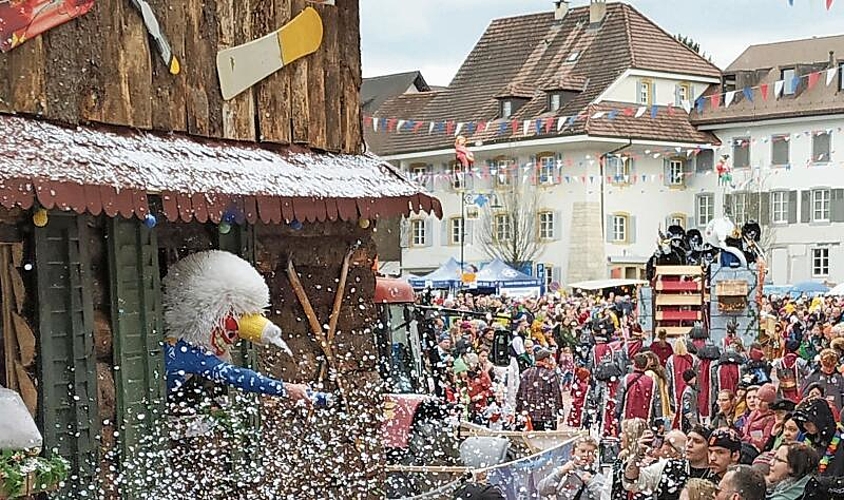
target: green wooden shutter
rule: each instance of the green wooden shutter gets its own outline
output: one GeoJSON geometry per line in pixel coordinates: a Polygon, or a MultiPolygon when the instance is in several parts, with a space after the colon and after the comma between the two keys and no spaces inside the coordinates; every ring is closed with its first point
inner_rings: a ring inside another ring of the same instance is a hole
{"type": "Polygon", "coordinates": [[[163,332],[160,296],[160,276],[156,233],[138,221],[115,218],[108,221],[108,247],[111,284],[111,308],[114,339],[115,379],[121,469],[125,475],[124,498],[133,498],[143,491],[149,477],[156,477],[158,468],[152,459],[162,447],[161,429],[164,413],[164,371],[161,344],[163,332]]]}
{"type": "Polygon", "coordinates": [[[39,363],[39,389],[40,428],[43,433],[45,454],[51,455],[55,452],[71,461],[71,478],[65,488],[58,494],[62,498],[79,498],[91,492],[86,488],[95,482],[98,463],[98,444],[96,439],[99,429],[97,398],[96,365],[93,336],[93,312],[90,263],[86,245],[87,237],[87,226],[85,218],[51,212],[48,226],[35,229],[35,240],[40,358],[39,363]]]}

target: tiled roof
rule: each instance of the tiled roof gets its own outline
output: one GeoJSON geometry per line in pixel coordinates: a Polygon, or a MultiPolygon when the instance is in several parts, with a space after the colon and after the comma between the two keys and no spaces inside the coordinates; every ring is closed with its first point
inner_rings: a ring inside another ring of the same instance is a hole
{"type": "Polygon", "coordinates": [[[768,69],[780,66],[826,62],[829,57],[829,53],[833,51],[833,56],[840,58],[844,55],[844,35],[820,37],[762,44],[751,45],[729,65],[725,72],[729,73],[746,70],[768,69]]]}
{"type": "Polygon", "coordinates": [[[220,221],[225,211],[231,211],[239,223],[261,220],[267,223],[297,219],[303,222],[408,214],[411,208],[442,214],[439,201],[419,192],[418,188],[389,165],[374,156],[319,153],[299,146],[282,147],[203,139],[177,134],[162,135],[113,127],[66,127],[33,118],[0,114],[0,156],[3,166],[0,170],[0,205],[9,208],[16,206],[28,208],[37,200],[41,206],[85,213],[144,217],[149,211],[148,194],[161,195],[164,214],[170,220],[220,221]]]}
{"type": "MultiPolygon", "coordinates": [[[[588,6],[571,9],[560,23],[556,21],[552,12],[527,15],[494,20],[468,56],[447,89],[430,96],[426,105],[412,114],[398,114],[410,110],[399,107],[380,109],[374,116],[429,121],[491,121],[497,118],[499,111],[497,96],[530,97],[528,101],[512,116],[513,120],[579,115],[625,71],[632,68],[713,77],[721,76],[716,67],[684,46],[628,4],[610,2],[604,19],[599,28],[590,28],[588,6]],[[557,112],[546,112],[546,89],[575,90],[580,91],[557,112]]],[[[454,139],[443,131],[432,133],[413,133],[373,132],[369,129],[367,136],[373,150],[382,155],[450,148],[454,139]],[[383,135],[374,141],[372,135],[383,135]]],[[[469,134],[470,143],[480,140],[498,142],[526,138],[522,135],[498,134],[496,130],[469,134]]],[[[679,128],[672,138],[666,129],[663,138],[692,142],[687,126],[679,128]]],[[[586,123],[579,120],[580,125],[563,129],[561,135],[581,134],[586,123]]]]}
{"type": "Polygon", "coordinates": [[[840,75],[837,69],[830,86],[826,85],[829,51],[844,55],[844,35],[750,46],[724,71],[736,77],[736,97],[729,107],[724,106],[724,89],[719,85],[713,85],[704,93],[705,97],[721,94],[720,107],[712,108],[710,99],[706,99],[703,113],[692,111],[691,120],[695,125],[713,125],[744,121],[768,120],[804,116],[844,113],[844,93],[839,90],[840,75]],[[777,99],[773,97],[775,82],[782,79],[782,68],[795,68],[798,76],[804,76],[814,72],[823,71],[812,89],[808,89],[808,77],[801,78],[795,95],[784,95],[777,99]],[[742,93],[745,86],[753,88],[753,101],[746,99],[742,93]],[[767,100],[762,99],[760,88],[767,84],[767,100]]]}
{"type": "Polygon", "coordinates": [[[364,113],[375,113],[385,101],[395,96],[406,92],[409,87],[415,84],[421,92],[430,90],[420,71],[412,71],[403,73],[394,74],[368,78],[363,79],[361,87],[361,103],[364,113]]]}
{"type": "Polygon", "coordinates": [[[677,141],[678,137],[684,137],[686,141],[693,143],[720,145],[719,140],[713,134],[700,131],[693,126],[682,109],[675,108],[659,107],[657,117],[652,117],[648,112],[638,118],[629,114],[629,110],[633,109],[629,103],[611,102],[605,101],[599,104],[590,106],[589,118],[586,122],[586,131],[593,136],[616,137],[645,140],[677,141]],[[592,118],[595,113],[616,111],[617,115],[611,120],[606,117],[592,118]]]}

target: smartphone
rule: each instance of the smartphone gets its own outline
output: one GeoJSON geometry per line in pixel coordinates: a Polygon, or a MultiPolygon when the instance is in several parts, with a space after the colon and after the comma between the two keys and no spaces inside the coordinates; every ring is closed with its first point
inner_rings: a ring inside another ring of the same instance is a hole
{"type": "Polygon", "coordinates": [[[658,435],[654,437],[654,438],[652,446],[652,449],[657,450],[661,448],[663,446],[664,442],[664,437],[660,435],[658,435]]]}

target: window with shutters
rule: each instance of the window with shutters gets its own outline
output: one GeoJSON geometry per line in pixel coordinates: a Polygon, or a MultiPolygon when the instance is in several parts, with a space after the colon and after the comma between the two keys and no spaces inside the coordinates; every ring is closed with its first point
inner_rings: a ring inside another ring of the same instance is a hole
{"type": "Polygon", "coordinates": [[[795,77],[796,73],[794,68],[787,68],[781,70],[781,79],[784,83],[783,88],[783,95],[794,95],[797,90],[797,80],[795,77]]]}
{"type": "Polygon", "coordinates": [[[553,184],[555,180],[556,162],[556,157],[552,154],[544,154],[537,157],[538,170],[538,177],[539,183],[544,185],[553,184]]]}
{"type": "Polygon", "coordinates": [[[812,139],[812,163],[826,163],[831,161],[831,132],[827,131],[821,131],[813,134],[812,139]]]}
{"type": "Polygon", "coordinates": [[[814,248],[812,251],[812,277],[825,277],[829,275],[829,248],[814,248]]]}
{"type": "Polygon", "coordinates": [[[410,221],[411,231],[411,247],[419,247],[426,246],[428,237],[426,223],[425,219],[414,219],[410,221]]]}
{"type": "Polygon", "coordinates": [[[613,184],[620,185],[630,184],[631,178],[631,158],[624,156],[611,155],[606,158],[607,164],[607,171],[611,177],[613,184]]]}
{"type": "Polygon", "coordinates": [[[615,214],[612,218],[612,241],[616,243],[624,243],[628,242],[629,215],[623,214],[615,214]]]}
{"type": "Polygon", "coordinates": [[[750,166],[750,137],[740,137],[738,138],[733,138],[733,145],[732,149],[733,153],[733,164],[734,168],[746,168],[750,166]]]}
{"type": "Polygon", "coordinates": [[[554,217],[554,213],[550,211],[543,211],[538,213],[538,218],[539,240],[546,241],[554,239],[555,230],[554,226],[555,222],[554,217]]]}
{"type": "Polygon", "coordinates": [[[637,103],[643,105],[651,105],[653,101],[653,82],[650,80],[644,79],[638,81],[638,88],[637,103]]]}
{"type": "Polygon", "coordinates": [[[817,189],[812,191],[811,197],[812,201],[812,222],[829,222],[830,218],[830,189],[817,189]]]}
{"type": "Polygon", "coordinates": [[[669,186],[680,187],[685,186],[685,180],[684,169],[685,161],[681,159],[671,159],[668,164],[669,186]]]}
{"type": "Polygon", "coordinates": [[[731,206],[734,224],[743,225],[748,221],[748,194],[740,192],[738,193],[734,193],[732,197],[732,202],[733,206],[731,206]]]}
{"type": "Polygon", "coordinates": [[[788,215],[789,211],[788,198],[788,191],[774,191],[770,193],[771,207],[771,222],[775,224],[781,224],[788,223],[788,215]]]}
{"type": "Polygon", "coordinates": [[[779,135],[773,135],[771,139],[771,148],[772,166],[787,166],[790,162],[790,153],[789,149],[790,141],[790,136],[786,134],[779,135]]]}
{"type": "Polygon", "coordinates": [[[696,196],[696,216],[699,226],[706,226],[714,217],[714,195],[710,193],[705,194],[700,194],[696,196]]]}
{"type": "Polygon", "coordinates": [[[454,217],[449,220],[449,245],[460,245],[463,239],[463,219],[460,217],[454,217]]]}
{"type": "Polygon", "coordinates": [[[546,290],[550,290],[551,287],[554,281],[554,268],[552,264],[546,263],[544,265],[545,271],[544,278],[544,282],[546,290]]]}
{"type": "Polygon", "coordinates": [[[508,241],[512,239],[512,220],[510,214],[496,214],[493,221],[494,227],[494,234],[497,241],[508,241]]]}

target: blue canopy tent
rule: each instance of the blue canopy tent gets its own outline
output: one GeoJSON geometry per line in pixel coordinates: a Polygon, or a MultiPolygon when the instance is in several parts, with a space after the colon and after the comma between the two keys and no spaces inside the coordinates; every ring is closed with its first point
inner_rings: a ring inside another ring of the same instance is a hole
{"type": "Polygon", "coordinates": [[[789,295],[794,298],[797,298],[804,294],[810,297],[826,294],[830,290],[827,286],[820,283],[809,281],[794,284],[789,290],[789,295]]]}
{"type": "Polygon", "coordinates": [[[408,279],[411,286],[415,289],[423,289],[429,287],[433,289],[449,289],[461,286],[461,275],[462,273],[460,263],[453,258],[451,258],[439,267],[439,268],[424,276],[415,276],[408,279]]]}
{"type": "Polygon", "coordinates": [[[527,293],[539,293],[540,285],[540,280],[514,269],[499,259],[495,259],[489,263],[476,274],[476,284],[477,288],[494,288],[500,291],[505,291],[512,292],[517,290],[527,293]]]}

